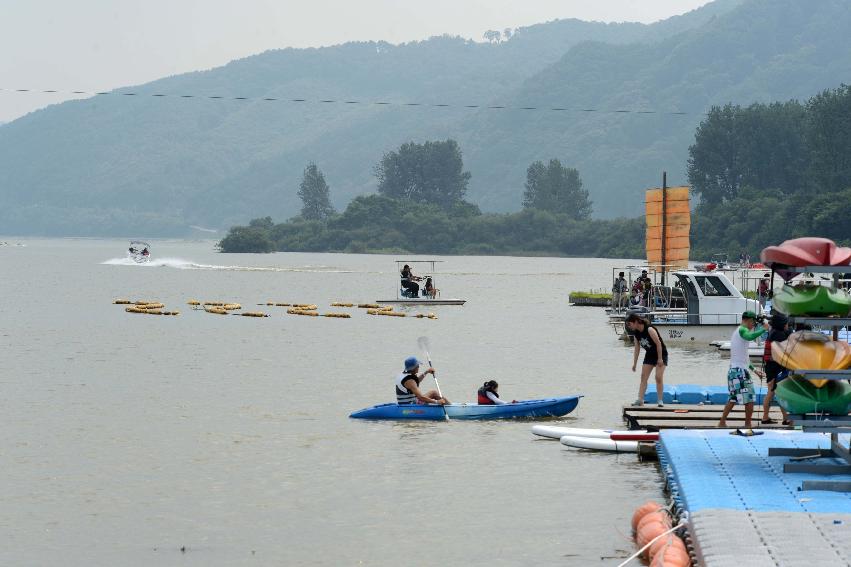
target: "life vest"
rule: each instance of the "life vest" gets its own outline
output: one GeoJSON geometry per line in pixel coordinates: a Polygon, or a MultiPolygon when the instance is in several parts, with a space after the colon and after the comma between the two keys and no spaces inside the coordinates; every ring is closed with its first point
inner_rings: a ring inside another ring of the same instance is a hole
{"type": "Polygon", "coordinates": [[[408,405],[417,403],[417,399],[415,394],[404,387],[403,382],[412,379],[419,385],[420,379],[414,374],[403,372],[397,379],[395,387],[397,402],[400,405],[408,405]]]}
{"type": "Polygon", "coordinates": [[[483,387],[478,388],[478,393],[477,397],[479,405],[492,405],[496,404],[487,396],[487,390],[483,387]]]}

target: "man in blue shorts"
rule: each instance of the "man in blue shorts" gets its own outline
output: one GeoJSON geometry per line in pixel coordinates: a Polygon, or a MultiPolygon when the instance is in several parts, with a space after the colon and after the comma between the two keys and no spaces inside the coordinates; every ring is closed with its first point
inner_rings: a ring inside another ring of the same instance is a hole
{"type": "Polygon", "coordinates": [[[737,404],[745,404],[745,429],[750,430],[752,426],[752,419],[755,397],[755,393],[749,370],[753,370],[758,376],[765,376],[762,372],[754,369],[749,360],[748,348],[750,341],[755,340],[768,330],[768,326],[765,322],[760,328],[756,328],[756,314],[751,311],[745,311],[742,315],[741,324],[733,333],[731,337],[731,359],[727,379],[728,384],[729,398],[724,408],[718,427],[726,427],[726,420],[733,407],[737,404]]]}

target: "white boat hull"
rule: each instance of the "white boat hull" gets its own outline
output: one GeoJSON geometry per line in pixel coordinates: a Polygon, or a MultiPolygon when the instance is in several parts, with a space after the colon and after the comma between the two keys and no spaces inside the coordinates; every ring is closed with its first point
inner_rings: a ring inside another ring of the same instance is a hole
{"type": "Polygon", "coordinates": [[[653,322],[652,326],[657,329],[666,345],[675,345],[680,346],[684,345],[709,346],[713,341],[717,341],[721,339],[728,339],[739,326],[732,324],[702,325],[690,325],[682,323],[675,323],[653,322]]]}

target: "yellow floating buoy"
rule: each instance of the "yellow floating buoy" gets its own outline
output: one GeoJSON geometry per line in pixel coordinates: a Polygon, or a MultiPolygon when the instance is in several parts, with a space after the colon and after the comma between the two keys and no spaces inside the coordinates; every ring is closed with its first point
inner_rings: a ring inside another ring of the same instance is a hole
{"type": "Polygon", "coordinates": [[[298,304],[294,303],[291,307],[303,310],[314,310],[318,309],[318,306],[314,304],[298,304]]]}
{"type": "Polygon", "coordinates": [[[125,305],[133,303],[129,300],[125,299],[115,299],[113,302],[113,304],[121,304],[125,305]]]}
{"type": "Polygon", "coordinates": [[[217,314],[226,315],[228,314],[226,310],[221,307],[217,306],[206,308],[205,306],[205,311],[209,313],[217,314]]]}
{"type": "Polygon", "coordinates": [[[199,306],[200,304],[201,303],[197,300],[192,299],[187,302],[188,305],[195,306],[199,306]]]}
{"type": "Polygon", "coordinates": [[[405,317],[406,315],[405,313],[392,311],[387,309],[371,309],[367,311],[367,314],[372,315],[381,315],[399,317],[405,317]]]}
{"type": "Polygon", "coordinates": [[[247,317],[269,317],[269,315],[265,313],[261,312],[243,312],[239,314],[233,314],[235,315],[239,315],[247,317]]]}
{"type": "Polygon", "coordinates": [[[336,313],[331,312],[327,313],[321,315],[324,317],[337,318],[351,318],[351,315],[347,313],[336,313]]]}
{"type": "Polygon", "coordinates": [[[331,306],[336,307],[353,307],[354,305],[353,303],[339,302],[333,302],[332,301],[331,306]]]}
{"type": "Polygon", "coordinates": [[[149,310],[152,309],[160,309],[164,307],[164,304],[160,303],[147,303],[149,304],[145,304],[137,305],[138,308],[143,309],[149,310]]]}
{"type": "Polygon", "coordinates": [[[134,304],[137,305],[137,306],[150,304],[157,303],[156,301],[146,301],[138,300],[140,301],[135,301],[134,304]]]}
{"type": "Polygon", "coordinates": [[[358,304],[357,307],[360,308],[373,309],[377,309],[381,307],[380,305],[371,303],[364,303],[362,304],[358,304]]]}
{"type": "Polygon", "coordinates": [[[216,301],[208,301],[203,303],[204,306],[209,306],[220,307],[225,305],[225,303],[224,302],[216,301]]]}
{"type": "Polygon", "coordinates": [[[235,303],[228,303],[223,305],[224,310],[241,310],[242,308],[241,304],[235,303]]]}
{"type": "Polygon", "coordinates": [[[420,318],[437,319],[437,316],[433,313],[426,314],[420,313],[419,313],[415,315],[416,318],[420,318]]]}
{"type": "Polygon", "coordinates": [[[289,303],[275,303],[275,306],[282,307],[289,307],[292,305],[289,303]]]}
{"type": "Polygon", "coordinates": [[[288,314],[299,315],[314,316],[314,317],[319,315],[317,311],[313,310],[298,309],[292,308],[294,309],[288,309],[287,312],[288,314]]]}

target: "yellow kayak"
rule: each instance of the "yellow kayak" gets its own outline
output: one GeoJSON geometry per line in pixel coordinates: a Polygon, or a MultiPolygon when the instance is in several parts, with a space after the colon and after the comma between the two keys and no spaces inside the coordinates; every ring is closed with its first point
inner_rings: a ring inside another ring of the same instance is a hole
{"type": "MultiPolygon", "coordinates": [[[[851,367],[851,344],[843,341],[833,341],[826,335],[810,331],[801,331],[792,334],[785,342],[772,342],[771,346],[773,359],[781,365],[791,370],[841,370],[851,367]]],[[[829,380],[810,380],[819,389],[829,380]]]]}

